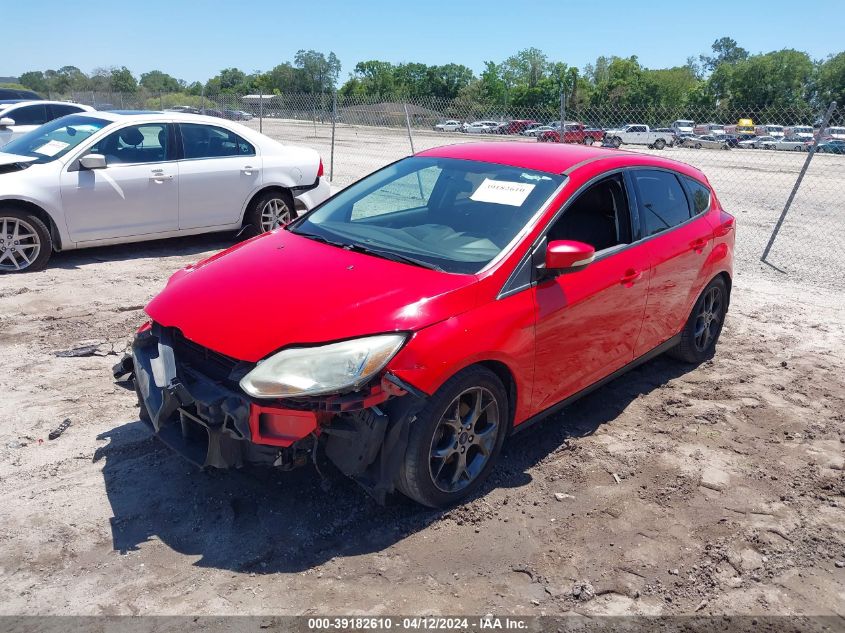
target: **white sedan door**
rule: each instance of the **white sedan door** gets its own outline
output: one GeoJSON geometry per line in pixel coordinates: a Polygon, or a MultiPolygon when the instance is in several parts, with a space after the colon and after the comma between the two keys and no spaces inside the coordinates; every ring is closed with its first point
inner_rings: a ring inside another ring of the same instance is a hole
{"type": "Polygon", "coordinates": [[[81,168],[78,161],[72,161],[63,171],[61,177],[61,196],[69,233],[72,240],[79,243],[168,232],[178,229],[179,182],[174,150],[175,133],[171,123],[155,122],[128,126],[111,133],[90,147],[86,153],[105,155],[107,163],[106,168],[91,170],[81,168]]]}
{"type": "Polygon", "coordinates": [[[235,133],[223,127],[209,124],[180,123],[183,155],[179,163],[179,228],[184,229],[230,225],[239,221],[243,207],[249,195],[261,185],[261,161],[253,146],[235,133]]]}

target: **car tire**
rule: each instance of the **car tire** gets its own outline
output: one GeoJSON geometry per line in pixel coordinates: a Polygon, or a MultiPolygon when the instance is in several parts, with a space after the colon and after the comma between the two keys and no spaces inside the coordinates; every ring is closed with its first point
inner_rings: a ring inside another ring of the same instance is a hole
{"type": "Polygon", "coordinates": [[[594,145],[595,139],[591,136],[586,136],[584,139],[584,144],[590,146],[594,145]]]}
{"type": "Polygon", "coordinates": [[[411,425],[408,444],[397,482],[398,489],[406,496],[423,505],[434,508],[446,507],[454,504],[475,492],[487,478],[496,461],[510,425],[507,393],[500,379],[489,368],[473,366],[453,376],[435,392],[411,425]]]}
{"type": "Polygon", "coordinates": [[[622,142],[620,138],[618,137],[613,137],[610,141],[610,146],[614,148],[618,148],[621,146],[622,142]]]}
{"type": "Polygon", "coordinates": [[[13,273],[43,271],[52,254],[53,246],[52,238],[49,228],[39,217],[31,213],[10,209],[0,209],[0,273],[6,272],[13,273]]]}
{"type": "Polygon", "coordinates": [[[696,148],[697,150],[702,148],[702,144],[700,143],[696,143],[694,146],[695,150],[696,148]]]}
{"type": "Polygon", "coordinates": [[[258,234],[283,226],[297,217],[294,207],[293,197],[287,190],[276,189],[267,192],[257,197],[251,204],[245,215],[244,226],[249,227],[258,234]]]}
{"type": "Polygon", "coordinates": [[[730,150],[730,146],[726,143],[722,145],[722,149],[725,150],[730,150]]]}
{"type": "Polygon", "coordinates": [[[654,144],[654,148],[657,150],[662,150],[665,148],[666,144],[665,140],[661,139],[657,139],[654,144]]]}
{"type": "Polygon", "coordinates": [[[698,364],[712,356],[723,326],[729,300],[727,287],[723,278],[719,276],[712,280],[700,295],[681,333],[681,339],[677,346],[669,350],[668,354],[673,357],[684,362],[698,364]]]}

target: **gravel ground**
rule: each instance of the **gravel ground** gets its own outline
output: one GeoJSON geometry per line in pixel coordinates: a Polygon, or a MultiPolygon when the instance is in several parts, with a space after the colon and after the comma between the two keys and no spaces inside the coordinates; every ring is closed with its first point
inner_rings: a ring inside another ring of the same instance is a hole
{"type": "MultiPolygon", "coordinates": [[[[138,420],[133,395],[113,385],[110,370],[143,317],[142,308],[174,270],[230,244],[220,235],[59,254],[45,272],[0,278],[0,418],[0,599],[0,614],[238,614],[409,613],[628,614],[845,614],[845,384],[845,304],[840,293],[764,268],[747,255],[741,258],[731,309],[715,359],[695,368],[657,358],[509,442],[489,485],[475,498],[448,513],[425,510],[399,498],[380,508],[327,464],[322,465],[324,479],[311,467],[295,472],[197,472],[154,440],[138,420]],[[91,344],[91,357],[57,357],[55,353],[91,344]],[[52,441],[47,434],[66,418],[72,425],[52,441]]],[[[763,209],[776,210],[780,201],[767,200],[738,211],[740,251],[747,254],[763,209]]],[[[747,201],[776,177],[748,170],[747,201]]],[[[688,152],[715,160],[744,160],[739,153],[688,152]]],[[[719,169],[704,166],[719,191],[719,169]]],[[[363,145],[359,160],[370,161],[363,145]]]]}

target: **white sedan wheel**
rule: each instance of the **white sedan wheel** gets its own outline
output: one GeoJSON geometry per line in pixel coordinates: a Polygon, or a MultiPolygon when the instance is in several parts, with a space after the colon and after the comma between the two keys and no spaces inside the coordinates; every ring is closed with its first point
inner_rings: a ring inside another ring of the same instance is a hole
{"type": "Polygon", "coordinates": [[[286,202],[280,198],[270,198],[264,205],[261,210],[260,221],[261,230],[265,232],[273,230],[289,223],[292,219],[292,214],[286,202]]]}

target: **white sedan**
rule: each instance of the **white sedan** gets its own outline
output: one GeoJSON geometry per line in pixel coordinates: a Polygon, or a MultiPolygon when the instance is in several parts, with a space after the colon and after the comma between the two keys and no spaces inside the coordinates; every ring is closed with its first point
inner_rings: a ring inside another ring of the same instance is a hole
{"type": "Polygon", "coordinates": [[[795,137],[786,137],[782,138],[779,138],[767,148],[772,148],[783,151],[807,151],[812,142],[812,138],[810,139],[795,137]]]}
{"type": "Polygon", "coordinates": [[[440,132],[448,132],[460,131],[464,125],[462,122],[455,120],[448,120],[441,123],[435,124],[433,130],[440,132]]]}
{"type": "Polygon", "coordinates": [[[0,101],[0,147],[46,123],[57,118],[70,114],[94,110],[94,108],[84,105],[57,101],[33,100],[26,101],[15,100],[4,102],[0,101]]]}
{"type": "Polygon", "coordinates": [[[491,132],[501,124],[495,121],[475,121],[475,122],[463,125],[463,132],[470,134],[487,134],[491,132]]]}
{"type": "Polygon", "coordinates": [[[45,267],[53,251],[248,228],[252,232],[263,232],[279,227],[330,196],[319,153],[310,149],[284,145],[240,124],[207,116],[175,113],[125,113],[93,112],[69,115],[50,122],[8,144],[0,152],[0,272],[34,271],[45,267]]]}

